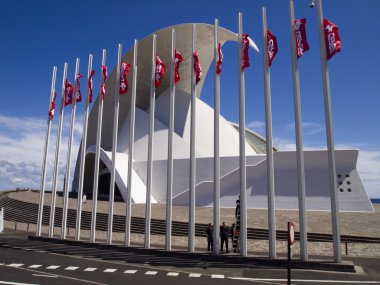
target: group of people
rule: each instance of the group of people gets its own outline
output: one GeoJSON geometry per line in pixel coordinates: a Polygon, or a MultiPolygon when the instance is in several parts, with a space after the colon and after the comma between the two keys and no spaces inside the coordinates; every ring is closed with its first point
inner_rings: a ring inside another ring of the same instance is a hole
{"type": "MultiPolygon", "coordinates": [[[[219,231],[220,243],[220,253],[224,252],[223,250],[225,246],[225,253],[229,253],[229,245],[228,247],[229,242],[228,241],[230,237],[231,239],[231,244],[235,245],[234,244],[234,240],[237,233],[236,230],[235,224],[234,222],[231,226],[227,226],[224,221],[220,227],[219,231]]],[[[205,232],[205,233],[207,237],[207,251],[213,251],[213,227],[211,223],[209,223],[209,224],[205,232]]],[[[234,247],[234,252],[236,252],[236,250],[234,247]]]]}

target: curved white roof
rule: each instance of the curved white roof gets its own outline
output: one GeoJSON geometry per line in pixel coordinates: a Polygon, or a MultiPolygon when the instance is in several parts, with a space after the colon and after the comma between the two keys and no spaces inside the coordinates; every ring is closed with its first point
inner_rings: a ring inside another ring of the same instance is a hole
{"type": "MultiPolygon", "coordinates": [[[[162,29],[149,35],[140,41],[138,47],[138,60],[137,58],[138,72],[136,107],[145,110],[149,107],[149,99],[150,85],[152,42],[153,34],[157,34],[157,53],[163,61],[169,66],[171,45],[171,32],[173,28],[176,32],[176,47],[180,52],[184,59],[179,68],[181,79],[176,85],[176,88],[184,91],[190,93],[190,84],[192,40],[192,23],[172,26],[162,29]]],[[[116,71],[114,67],[107,80],[106,85],[107,93],[104,102],[104,106],[102,136],[102,147],[106,150],[111,149],[112,143],[112,138],[116,71]]],[[[214,57],[213,50],[213,44],[214,26],[209,24],[196,24],[197,34],[196,45],[202,67],[203,78],[205,78],[214,57]]],[[[89,116],[89,122],[87,142],[87,147],[96,143],[96,128],[98,113],[99,95],[89,116]]],[[[119,126],[122,126],[130,109],[131,87],[127,94],[120,97],[119,126]]],[[[218,36],[222,45],[228,41],[237,41],[237,34],[224,28],[219,28],[218,36]]],[[[156,91],[156,98],[169,87],[169,80],[170,72],[166,72],[160,87],[156,91]]],[[[131,64],[133,60],[133,46],[121,59],[131,64]]],[[[197,86],[198,97],[200,97],[203,85],[202,79],[197,86]]],[[[258,52],[256,44],[250,39],[250,46],[258,52]]],[[[127,78],[131,86],[132,78],[132,71],[127,78]]]]}

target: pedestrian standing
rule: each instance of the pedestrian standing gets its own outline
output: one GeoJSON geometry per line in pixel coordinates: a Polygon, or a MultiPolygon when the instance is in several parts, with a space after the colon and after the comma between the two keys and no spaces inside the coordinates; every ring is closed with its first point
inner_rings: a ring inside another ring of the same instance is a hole
{"type": "Polygon", "coordinates": [[[223,248],[225,242],[226,253],[229,253],[228,246],[228,229],[224,221],[220,227],[220,230],[221,246],[220,252],[223,253],[223,248]]]}
{"type": "Polygon", "coordinates": [[[213,251],[213,228],[211,223],[209,223],[209,224],[205,232],[205,233],[207,237],[207,251],[213,251]]]}

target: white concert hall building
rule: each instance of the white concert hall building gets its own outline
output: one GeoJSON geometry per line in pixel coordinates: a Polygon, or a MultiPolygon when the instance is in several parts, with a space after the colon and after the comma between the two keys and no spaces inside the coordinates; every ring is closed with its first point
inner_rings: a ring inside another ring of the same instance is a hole
{"type": "MultiPolygon", "coordinates": [[[[157,31],[157,53],[164,62],[169,63],[171,56],[171,29],[176,29],[176,47],[181,53],[184,59],[180,66],[181,79],[176,85],[173,148],[173,205],[189,205],[190,129],[190,82],[192,39],[192,24],[182,24],[157,31]]],[[[137,63],[138,67],[136,107],[135,140],[134,148],[131,197],[133,203],[145,203],[148,156],[150,78],[153,33],[139,42],[137,63]]],[[[196,114],[196,206],[213,206],[214,148],[214,109],[201,100],[203,80],[197,85],[196,114]]],[[[160,87],[156,91],[154,140],[153,141],[153,182],[151,202],[156,203],[166,203],[169,116],[169,76],[165,75],[160,87]]],[[[335,150],[337,181],[337,189],[340,211],[372,212],[373,208],[356,167],[359,151],[353,149],[335,150]]],[[[220,203],[221,207],[235,207],[235,202],[240,192],[239,159],[239,126],[220,116],[220,154],[221,160],[220,203]]],[[[246,128],[247,190],[247,208],[267,208],[268,204],[266,147],[265,138],[246,128]]],[[[306,210],[330,210],[329,172],[327,150],[304,151],[306,192],[306,210]]],[[[274,148],[275,209],[298,209],[298,197],[297,162],[296,151],[283,151],[274,148]]],[[[107,94],[104,101],[103,125],[102,130],[99,181],[99,197],[108,197],[110,182],[110,171],[112,163],[112,140],[116,68],[109,75],[106,86],[107,94]]],[[[127,95],[120,96],[119,124],[116,157],[116,197],[126,200],[128,168],[128,159],[131,92],[130,87],[127,95]]],[[[93,182],[99,95],[89,116],[84,181],[84,193],[91,197],[93,189],[93,182]]],[[[197,24],[197,38],[196,43],[204,79],[214,58],[214,25],[197,24]]],[[[219,27],[219,38],[222,45],[228,41],[237,41],[237,34],[219,27]]],[[[79,154],[72,189],[77,192],[80,160],[79,154]]],[[[122,58],[127,62],[133,63],[133,47],[122,58]]],[[[250,41],[251,48],[258,50],[255,43],[250,41]]],[[[132,83],[132,71],[127,80],[132,83]]],[[[168,63],[167,73],[170,74],[170,68],[168,63]]]]}

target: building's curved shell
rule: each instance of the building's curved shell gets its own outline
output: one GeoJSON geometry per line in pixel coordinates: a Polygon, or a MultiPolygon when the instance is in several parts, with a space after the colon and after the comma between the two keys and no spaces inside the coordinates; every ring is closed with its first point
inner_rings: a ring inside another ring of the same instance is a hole
{"type": "MultiPolygon", "coordinates": [[[[175,131],[173,145],[174,158],[173,191],[173,205],[188,205],[189,188],[190,110],[190,78],[191,66],[192,24],[182,24],[157,31],[157,53],[164,62],[168,63],[170,55],[171,30],[175,28],[177,36],[176,46],[184,58],[180,68],[181,80],[176,86],[175,121],[175,131]]],[[[135,150],[132,177],[133,181],[132,200],[137,203],[145,203],[149,120],[149,100],[151,65],[152,34],[139,42],[135,140],[135,150]]],[[[196,205],[201,206],[211,206],[213,201],[213,109],[197,98],[196,128],[196,205]]],[[[167,72],[160,87],[156,91],[156,104],[153,161],[152,201],[162,202],[166,200],[167,178],[167,143],[169,119],[168,111],[169,83],[169,72],[167,72]]],[[[221,188],[221,207],[233,207],[240,190],[239,159],[239,139],[238,126],[230,123],[221,116],[220,120],[221,188]]],[[[341,150],[336,152],[336,165],[338,176],[338,194],[341,210],[346,211],[374,211],[356,168],[358,150],[341,150]]],[[[267,208],[267,168],[265,152],[265,140],[248,129],[246,142],[247,176],[247,205],[251,208],[267,208]]],[[[306,201],[307,210],[329,210],[330,203],[327,150],[305,151],[306,201]]],[[[275,201],[277,209],[298,209],[297,161],[295,151],[275,151],[274,156],[275,201]]],[[[125,200],[128,170],[130,90],[126,95],[120,96],[119,124],[116,159],[116,183],[121,195],[125,200]]],[[[101,148],[102,173],[107,173],[112,163],[110,154],[112,141],[115,87],[115,69],[106,81],[107,94],[104,101],[104,107],[101,148]]],[[[86,149],[88,153],[86,157],[84,192],[92,193],[94,162],[93,148],[96,142],[96,138],[99,96],[90,114],[86,149]]],[[[197,24],[197,46],[204,79],[213,59],[213,25],[197,24]]],[[[237,41],[237,34],[220,27],[219,36],[222,45],[227,41],[237,41]]],[[[123,60],[132,63],[133,48],[123,56],[123,60]]],[[[74,192],[77,188],[79,158],[73,183],[74,192]]],[[[197,86],[197,97],[201,95],[203,80],[197,86]]],[[[128,79],[131,83],[132,72],[128,79]]],[[[251,40],[251,46],[256,47],[251,40]]]]}

